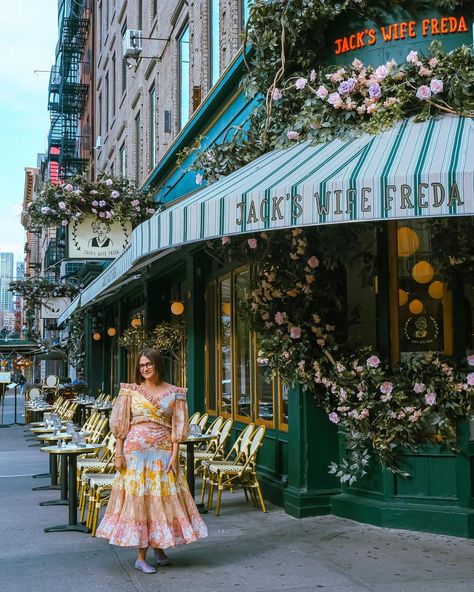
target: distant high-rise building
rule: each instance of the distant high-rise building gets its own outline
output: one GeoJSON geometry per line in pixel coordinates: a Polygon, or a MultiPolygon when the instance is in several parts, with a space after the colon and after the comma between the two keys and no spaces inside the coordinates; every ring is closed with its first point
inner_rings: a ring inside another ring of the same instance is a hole
{"type": "Polygon", "coordinates": [[[0,311],[12,313],[14,312],[13,303],[13,293],[8,291],[10,283],[13,279],[14,259],[13,253],[0,253],[0,311]]]}
{"type": "Polygon", "coordinates": [[[24,263],[22,262],[17,262],[16,265],[16,277],[15,275],[16,280],[23,280],[24,278],[24,263]]]}

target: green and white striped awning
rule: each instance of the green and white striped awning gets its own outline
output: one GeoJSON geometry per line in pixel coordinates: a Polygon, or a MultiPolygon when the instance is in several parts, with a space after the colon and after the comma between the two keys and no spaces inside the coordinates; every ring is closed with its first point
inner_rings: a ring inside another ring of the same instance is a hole
{"type": "Polygon", "coordinates": [[[81,307],[87,305],[120,278],[129,272],[140,259],[168,248],[219,237],[272,229],[363,221],[389,220],[474,214],[474,125],[472,119],[447,115],[416,124],[411,118],[378,135],[365,135],[345,140],[337,140],[319,145],[300,143],[289,149],[273,151],[217,182],[198,191],[134,229],[130,248],[124,253],[81,294],[81,307]]]}

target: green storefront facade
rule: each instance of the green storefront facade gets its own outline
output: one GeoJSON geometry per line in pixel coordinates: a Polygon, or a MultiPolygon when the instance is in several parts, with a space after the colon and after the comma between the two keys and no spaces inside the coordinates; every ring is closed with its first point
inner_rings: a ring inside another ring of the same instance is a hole
{"type": "MultiPolygon", "coordinates": [[[[327,472],[329,463],[345,456],[344,436],[308,394],[297,386],[285,387],[275,378],[268,383],[258,362],[255,338],[235,311],[249,272],[246,266],[233,267],[220,261],[204,242],[195,242],[149,253],[141,253],[131,271],[111,279],[110,290],[87,303],[86,338],[86,378],[92,389],[116,392],[120,382],[131,380],[134,353],[118,346],[117,337],[136,318],[150,328],[173,317],[169,306],[174,302],[183,303],[186,328],[186,370],[170,365],[168,379],[187,385],[190,411],[208,411],[210,415],[220,414],[234,418],[233,438],[251,421],[268,427],[259,456],[259,470],[264,496],[296,517],[331,513],[378,525],[474,537],[474,445],[467,420],[458,425],[458,452],[434,443],[403,454],[402,466],[411,476],[406,479],[375,466],[368,476],[349,487],[340,485],[339,480],[327,472]],[[100,325],[104,338],[95,342],[89,337],[100,325]],[[107,336],[109,326],[118,330],[115,336],[107,336]]],[[[367,229],[367,243],[380,264],[376,285],[361,285],[361,269],[347,270],[347,315],[354,305],[361,310],[359,325],[349,330],[394,363],[405,353],[424,350],[420,343],[413,348],[404,328],[409,320],[409,312],[398,312],[400,293],[409,289],[400,249],[406,232],[416,233],[423,248],[427,228],[422,215],[414,219],[381,221],[367,229]]],[[[425,51],[433,39],[439,39],[449,49],[472,41],[473,15],[460,12],[444,14],[432,12],[428,14],[387,13],[387,25],[353,22],[335,29],[330,63],[348,64],[355,58],[378,65],[391,59],[404,60],[410,51],[425,51]]],[[[176,154],[203,135],[202,149],[223,140],[228,129],[243,122],[255,103],[248,103],[239,85],[244,67],[241,53],[147,180],[146,186],[156,187],[158,201],[168,206],[195,191],[195,173],[185,172],[193,157],[178,166],[176,154]]],[[[426,305],[437,324],[435,344],[429,346],[460,359],[473,350],[474,279],[461,276],[444,296],[442,311],[437,298],[426,305]]]]}

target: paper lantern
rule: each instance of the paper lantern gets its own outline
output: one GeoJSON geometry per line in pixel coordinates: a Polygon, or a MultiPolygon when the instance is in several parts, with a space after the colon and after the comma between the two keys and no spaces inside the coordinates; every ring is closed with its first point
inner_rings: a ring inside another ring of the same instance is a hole
{"type": "Polygon", "coordinates": [[[231,304],[230,302],[226,302],[222,304],[222,313],[227,316],[230,316],[231,312],[231,304]]]}
{"type": "Polygon", "coordinates": [[[443,282],[436,280],[430,284],[429,289],[428,287],[428,292],[431,298],[436,299],[441,299],[443,298],[444,286],[443,282]]]}
{"type": "Polygon", "coordinates": [[[418,249],[420,245],[420,241],[418,236],[415,231],[407,227],[400,227],[397,232],[397,248],[399,257],[408,257],[413,255],[418,249]]]}
{"type": "Polygon", "coordinates": [[[399,306],[404,306],[408,301],[408,294],[405,290],[401,289],[399,289],[399,306]]]}
{"type": "Polygon", "coordinates": [[[107,330],[107,334],[111,337],[115,336],[117,332],[116,328],[114,327],[109,327],[107,330]]]}
{"type": "Polygon", "coordinates": [[[424,311],[424,307],[421,301],[417,299],[415,299],[411,301],[409,305],[409,309],[412,314],[420,314],[424,311]]]}
{"type": "Polygon", "coordinates": [[[96,333],[93,333],[92,337],[94,341],[100,341],[101,337],[101,334],[98,332],[94,332],[96,333]]]}
{"type": "Polygon", "coordinates": [[[178,301],[173,301],[170,308],[172,313],[173,314],[177,316],[183,314],[184,310],[184,305],[182,302],[178,301]]]}
{"type": "Polygon", "coordinates": [[[131,320],[131,326],[135,328],[137,328],[141,326],[142,324],[142,322],[140,318],[136,317],[131,320]]]}
{"type": "Polygon", "coordinates": [[[414,265],[412,269],[412,276],[414,280],[418,283],[423,284],[429,283],[433,278],[434,274],[434,270],[430,263],[426,261],[420,261],[414,265]]]}

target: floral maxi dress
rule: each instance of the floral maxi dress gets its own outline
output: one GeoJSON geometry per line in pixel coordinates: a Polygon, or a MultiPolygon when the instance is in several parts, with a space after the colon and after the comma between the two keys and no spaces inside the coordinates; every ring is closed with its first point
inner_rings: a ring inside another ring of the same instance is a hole
{"type": "Polygon", "coordinates": [[[125,469],[117,474],[105,514],[97,531],[97,536],[109,539],[110,544],[125,546],[166,548],[195,541],[207,536],[207,529],[197,509],[182,472],[176,477],[173,471],[165,471],[172,453],[172,442],[180,442],[187,438],[188,424],[186,389],[172,386],[162,396],[154,396],[144,390],[140,385],[123,383],[110,417],[110,427],[115,436],[124,440],[125,469]]]}

